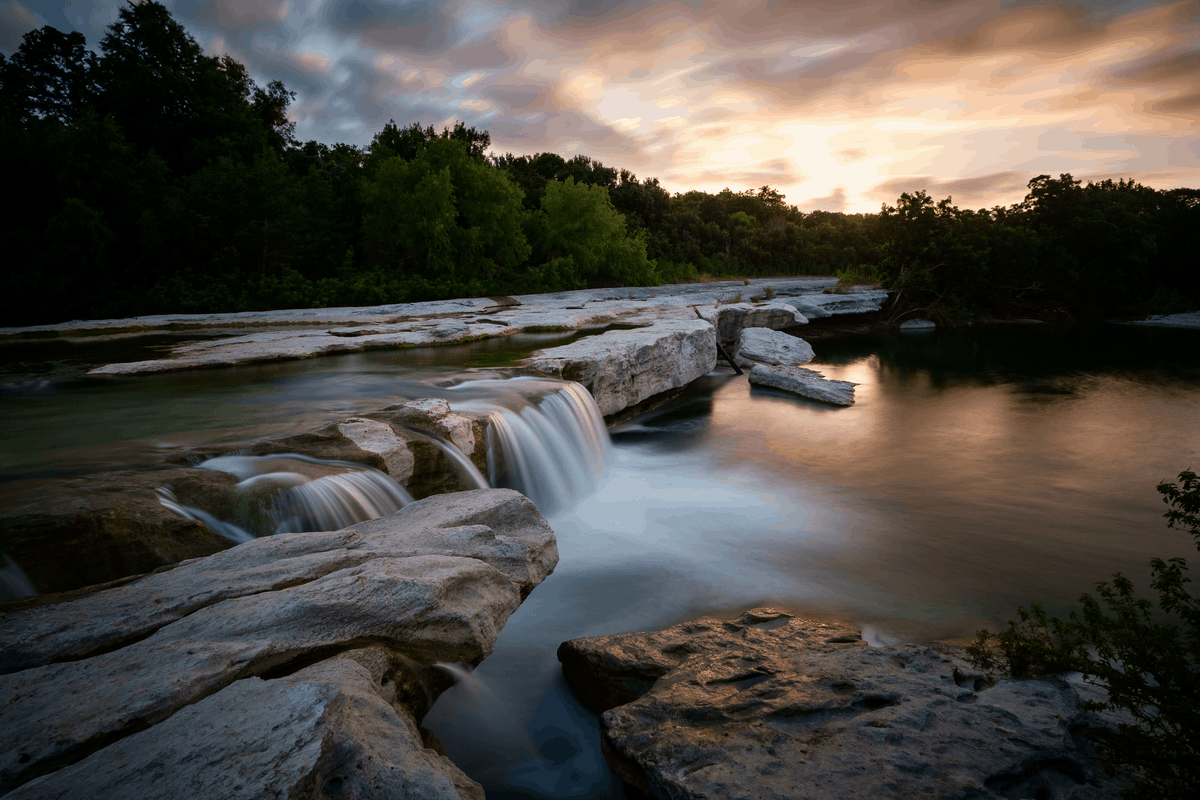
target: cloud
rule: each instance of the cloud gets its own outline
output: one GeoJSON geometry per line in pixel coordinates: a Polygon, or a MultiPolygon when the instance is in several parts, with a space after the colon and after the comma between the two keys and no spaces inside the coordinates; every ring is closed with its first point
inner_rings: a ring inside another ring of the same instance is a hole
{"type": "MultiPolygon", "coordinates": [[[[829,210],[870,211],[917,187],[969,206],[987,206],[1023,197],[1025,180],[1040,173],[1135,177],[1159,188],[1200,182],[1194,130],[1200,103],[1200,20],[1195,0],[806,0],[503,0],[173,0],[172,11],[210,52],[227,52],[245,63],[257,81],[282,80],[299,95],[293,112],[299,137],[366,144],[388,119],[440,126],[455,119],[488,130],[497,151],[582,153],[662,182],[675,190],[778,186],[798,197],[801,188],[815,198],[792,203],[829,210]]],[[[9,0],[0,4],[0,36],[11,38],[40,23],[16,23],[20,9],[85,32],[94,46],[125,0],[9,0]]]]}
{"type": "Polygon", "coordinates": [[[45,24],[45,20],[35,11],[17,0],[8,0],[0,4],[0,49],[8,53],[15,53],[19,48],[25,34],[41,27],[45,24]]]}

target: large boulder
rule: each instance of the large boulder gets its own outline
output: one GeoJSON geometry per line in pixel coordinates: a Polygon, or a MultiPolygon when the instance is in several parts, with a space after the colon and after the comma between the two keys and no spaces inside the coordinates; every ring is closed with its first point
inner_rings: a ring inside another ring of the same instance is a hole
{"type": "Polygon", "coordinates": [[[628,784],[651,798],[796,800],[834,798],[1043,798],[1065,800],[1113,797],[1114,789],[1105,780],[1087,742],[1073,732],[1094,721],[1085,714],[1071,685],[1062,680],[990,681],[967,673],[966,664],[949,654],[917,645],[869,647],[852,628],[803,620],[772,609],[756,609],[733,621],[704,618],[659,632],[625,634],[568,641],[558,650],[566,677],[583,701],[597,710],[624,701],[601,714],[602,745],[611,767],[628,784]]]}
{"type": "Polygon", "coordinates": [[[813,349],[805,340],[785,333],[765,328],[746,328],[740,332],[733,357],[739,366],[750,369],[759,364],[791,366],[799,366],[812,360],[815,356],[813,349]]]}
{"type": "Polygon", "coordinates": [[[666,392],[682,388],[715,368],[717,356],[714,329],[707,321],[693,317],[689,320],[681,310],[674,310],[646,327],[627,330],[611,330],[597,336],[582,338],[568,345],[539,351],[524,362],[527,369],[535,374],[579,382],[591,393],[603,415],[609,416],[666,392]]]}
{"type": "Polygon", "coordinates": [[[840,406],[851,406],[854,402],[854,383],[850,382],[826,379],[820,372],[800,367],[782,366],[770,366],[759,364],[752,367],[748,379],[750,383],[787,391],[814,400],[840,406]]]}
{"type": "MultiPolygon", "coordinates": [[[[552,532],[530,501],[512,490],[480,490],[428,498],[408,505],[395,515],[338,532],[285,534],[256,540],[206,559],[197,559],[126,585],[60,604],[0,614],[0,652],[5,672],[0,685],[0,793],[88,757],[108,766],[111,785],[150,779],[144,769],[184,775],[201,768],[208,779],[227,771],[213,786],[237,783],[238,765],[183,746],[180,730],[209,728],[254,743],[261,734],[258,717],[225,712],[292,691],[269,684],[281,679],[311,685],[311,676],[295,677],[308,667],[371,644],[386,654],[385,678],[398,688],[386,714],[351,675],[327,689],[305,689],[315,702],[366,704],[362,725],[343,715],[333,722],[318,713],[291,715],[282,700],[275,723],[299,726],[277,734],[282,739],[308,740],[316,791],[341,775],[321,753],[362,752],[369,762],[372,746],[370,718],[375,718],[387,739],[414,728],[449,679],[431,666],[438,661],[476,664],[491,652],[498,631],[529,590],[551,572],[558,558],[552,532]],[[162,761],[142,760],[122,740],[149,727],[149,733],[186,710],[183,728],[163,728],[162,761]],[[349,728],[365,732],[349,750],[327,747],[349,728]],[[224,700],[202,707],[203,699],[228,693],[224,700]],[[319,736],[311,726],[329,724],[319,736]],[[260,677],[268,687],[245,680],[260,677]]],[[[357,779],[365,785],[384,773],[369,763],[357,779]]],[[[65,793],[86,771],[63,775],[65,793]]],[[[276,751],[285,762],[293,751],[281,743],[276,751]]],[[[300,774],[281,765],[280,776],[300,774]]],[[[420,763],[438,760],[425,752],[420,763]]]]}
{"type": "Polygon", "coordinates": [[[17,481],[4,487],[0,515],[0,551],[13,558],[40,592],[61,592],[117,580],[189,559],[216,553],[235,544],[199,522],[183,518],[163,507],[155,490],[170,484],[181,502],[227,510],[227,498],[236,480],[231,476],[204,470],[182,468],[161,470],[107,472],[78,478],[17,481]]]}

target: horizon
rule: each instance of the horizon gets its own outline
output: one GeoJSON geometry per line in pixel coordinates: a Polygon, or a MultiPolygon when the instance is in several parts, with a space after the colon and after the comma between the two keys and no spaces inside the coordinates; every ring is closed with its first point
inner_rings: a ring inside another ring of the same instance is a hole
{"type": "MultiPolygon", "coordinates": [[[[970,208],[1012,204],[1024,198],[1028,181],[1041,174],[1070,173],[1085,182],[1129,178],[1156,189],[1200,186],[1200,140],[1192,131],[1200,99],[1200,6],[1195,0],[1070,3],[1011,0],[924,2],[745,2],[733,13],[728,3],[578,1],[565,4],[509,0],[501,7],[465,0],[442,2],[235,0],[163,2],[209,55],[230,55],[245,64],[259,84],[279,79],[297,95],[290,109],[298,140],[366,145],[388,120],[441,127],[459,121],[491,134],[493,153],[584,155],[643,179],[655,177],[671,192],[755,189],[769,184],[804,212],[874,213],[901,193],[922,190],[970,208]]],[[[11,55],[26,32],[45,25],[82,32],[95,50],[123,0],[77,0],[71,3],[11,0],[0,5],[0,50],[11,55]]]]}

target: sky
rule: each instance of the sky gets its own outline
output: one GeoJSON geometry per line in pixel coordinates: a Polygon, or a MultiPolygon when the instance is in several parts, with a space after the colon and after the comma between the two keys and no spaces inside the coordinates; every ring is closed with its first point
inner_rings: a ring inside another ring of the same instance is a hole
{"type": "MultiPolygon", "coordinates": [[[[494,153],[583,155],[646,178],[655,176],[671,191],[774,188],[803,211],[875,212],[905,191],[923,190],[963,207],[982,208],[1019,202],[1030,178],[1068,173],[1085,180],[1132,178],[1154,188],[1200,187],[1200,0],[1053,2],[1039,0],[675,0],[669,2],[592,0],[164,0],[174,15],[211,55],[232,54],[261,84],[278,79],[297,94],[290,111],[299,139],[366,145],[388,120],[441,127],[459,120],[490,133],[494,153]]],[[[26,31],[45,25],[82,32],[94,48],[123,0],[0,0],[0,51],[12,54],[26,31]]]]}

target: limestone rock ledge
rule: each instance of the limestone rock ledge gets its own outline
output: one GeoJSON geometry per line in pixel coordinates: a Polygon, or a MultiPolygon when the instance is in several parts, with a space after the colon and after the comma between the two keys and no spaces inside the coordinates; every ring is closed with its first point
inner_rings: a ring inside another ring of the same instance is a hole
{"type": "Polygon", "coordinates": [[[704,618],[660,631],[578,639],[564,643],[558,651],[565,675],[584,704],[601,713],[602,745],[611,767],[630,786],[652,798],[799,800],[834,798],[1046,798],[1050,800],[1081,800],[1116,796],[1077,730],[1090,723],[1071,684],[1059,680],[991,681],[966,673],[966,664],[943,652],[916,645],[869,647],[854,628],[799,619],[773,609],[755,609],[732,621],[704,618]]]}
{"type": "Polygon", "coordinates": [[[676,310],[656,317],[648,327],[625,330],[611,330],[597,336],[584,338],[560,347],[539,351],[524,362],[526,368],[536,374],[579,382],[591,393],[603,415],[609,416],[670,390],[682,388],[715,368],[717,359],[715,330],[710,322],[689,315],[690,311],[676,310]]]}
{"type": "Polygon", "coordinates": [[[525,595],[552,571],[558,559],[553,533],[529,500],[514,491],[498,489],[439,495],[410,504],[394,515],[335,532],[284,534],[261,539],[68,602],[0,614],[0,794],[17,797],[384,797],[429,798],[482,797],[480,788],[449,763],[417,725],[450,678],[431,666],[438,661],[476,664],[491,652],[498,632],[525,595]]]}

